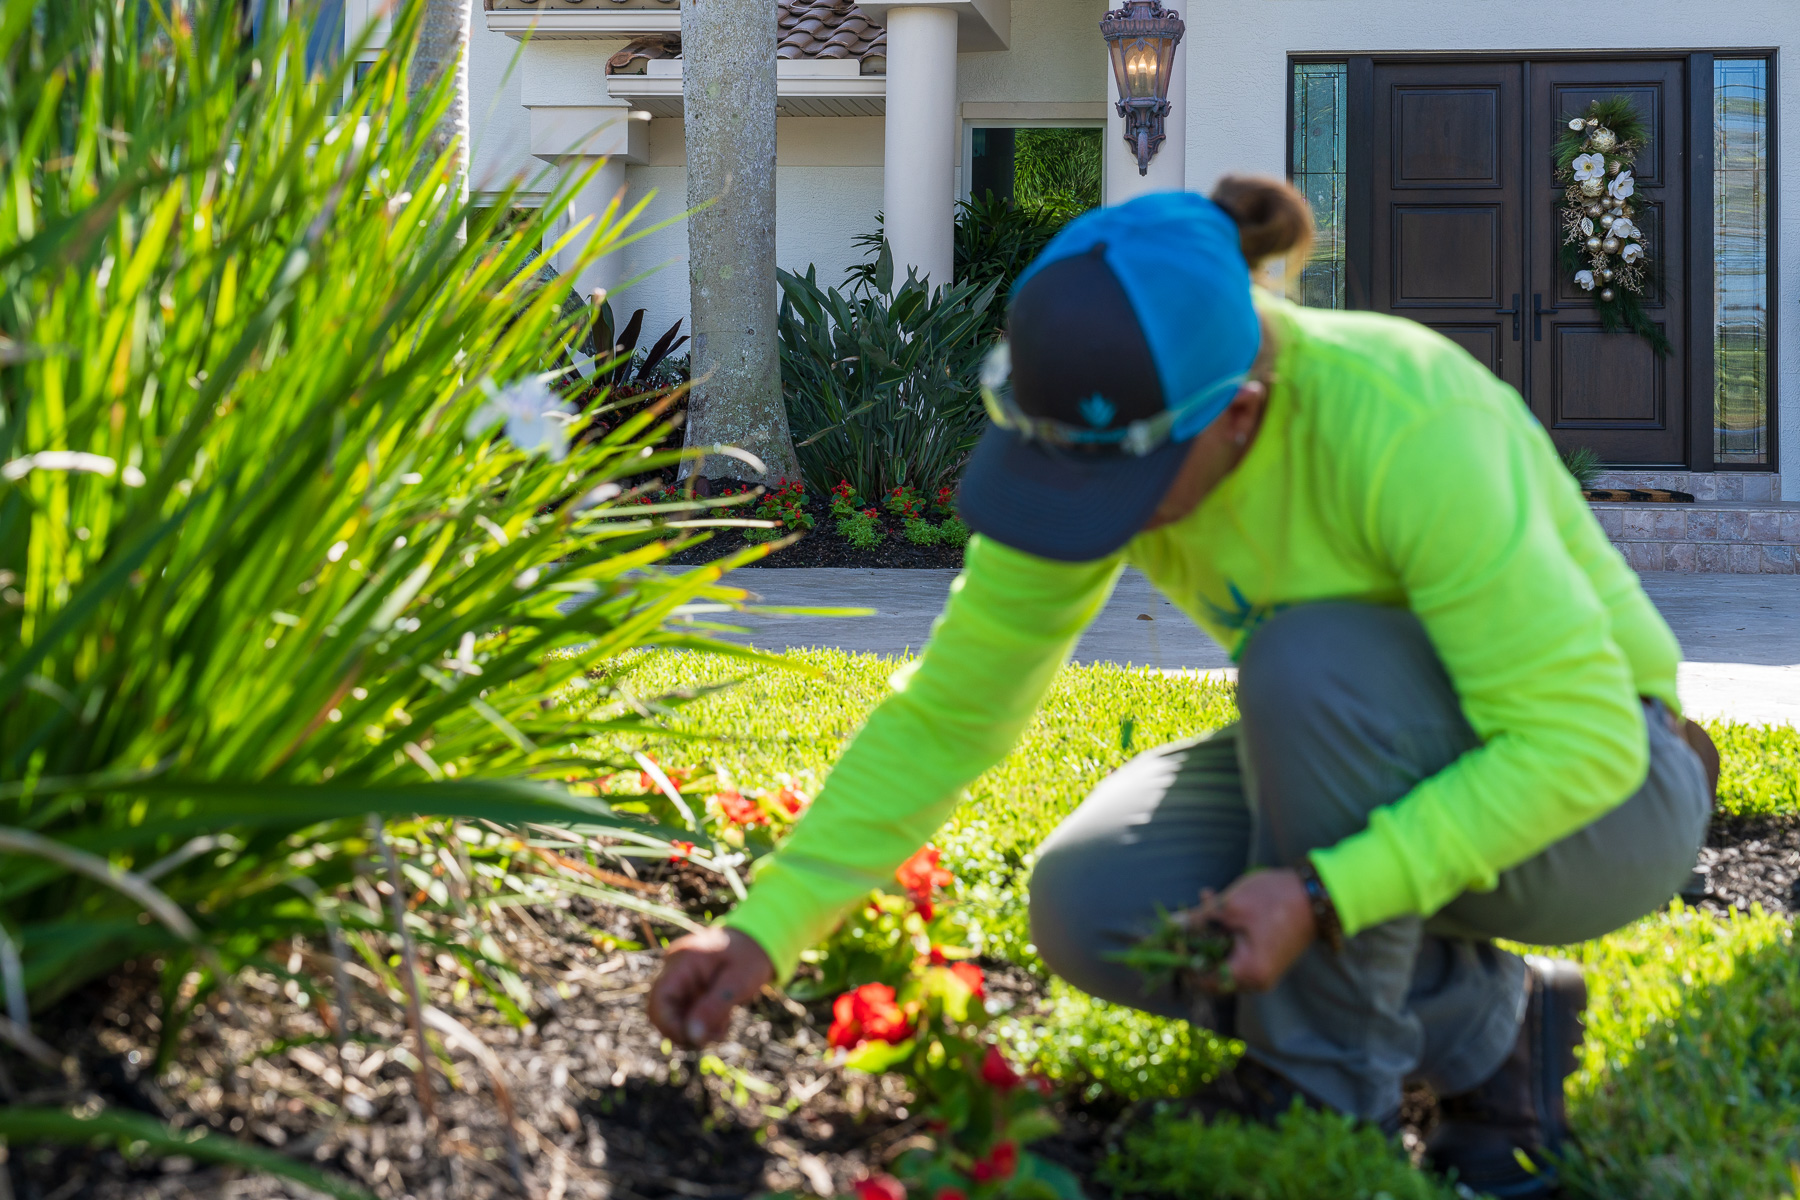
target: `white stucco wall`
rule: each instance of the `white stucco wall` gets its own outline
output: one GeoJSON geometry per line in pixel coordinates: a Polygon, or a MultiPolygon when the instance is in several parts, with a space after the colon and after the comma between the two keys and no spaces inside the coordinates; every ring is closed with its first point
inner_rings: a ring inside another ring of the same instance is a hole
{"type": "MultiPolygon", "coordinates": [[[[840,285],[849,266],[860,260],[851,239],[874,229],[881,204],[883,125],[881,117],[841,118],[779,118],[777,128],[777,254],[780,267],[799,272],[814,263],[821,284],[840,285]]],[[[660,332],[688,310],[686,228],[678,221],[623,250],[626,277],[648,275],[622,292],[615,306],[625,312],[640,307],[646,308],[646,331],[660,332]]],[[[682,121],[658,118],[650,123],[650,163],[628,168],[627,183],[631,199],[655,192],[638,226],[644,229],[680,216],[687,208],[682,121]]]]}
{"type": "MultiPolygon", "coordinates": [[[[1800,0],[1735,0],[1728,4],[1698,4],[1688,0],[1646,0],[1610,14],[1621,19],[1601,33],[1563,0],[1214,0],[1202,10],[1189,4],[1187,186],[1204,191],[1228,171],[1286,174],[1287,60],[1290,53],[1339,53],[1511,51],[1591,51],[1600,47],[1718,51],[1739,48],[1800,50],[1800,0]]],[[[1778,323],[1778,454],[1786,500],[1800,500],[1800,85],[1784,80],[1777,88],[1781,211],[1777,213],[1780,291],[1773,316],[1778,323]]]]}
{"type": "Polygon", "coordinates": [[[545,165],[529,155],[529,113],[522,100],[522,81],[525,75],[518,60],[521,45],[502,34],[489,32],[477,11],[471,35],[470,71],[471,189],[477,193],[495,191],[521,172],[527,187],[542,188],[546,185],[537,177],[545,165]]]}
{"type": "Polygon", "coordinates": [[[1101,102],[1107,98],[1105,48],[1098,34],[1098,22],[1110,6],[1102,0],[1013,0],[1011,7],[1011,37],[1008,51],[960,53],[958,75],[959,99],[964,102],[1101,102]]]}

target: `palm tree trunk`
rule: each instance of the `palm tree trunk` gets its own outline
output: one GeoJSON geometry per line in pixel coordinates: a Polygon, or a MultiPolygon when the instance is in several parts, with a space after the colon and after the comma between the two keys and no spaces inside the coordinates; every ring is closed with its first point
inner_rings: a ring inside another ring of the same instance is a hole
{"type": "Polygon", "coordinates": [[[469,101],[468,52],[470,37],[472,0],[418,0],[425,5],[410,81],[411,94],[416,97],[435,86],[446,73],[456,73],[455,97],[428,143],[429,153],[437,157],[454,144],[456,148],[450,165],[459,189],[452,202],[458,202],[467,195],[469,167],[469,101]]]}
{"type": "MultiPolygon", "coordinates": [[[[693,379],[686,438],[689,449],[722,444],[738,446],[763,459],[771,480],[800,478],[782,396],[776,335],[777,297],[775,242],[776,53],[776,0],[685,0],[681,11],[688,205],[697,211],[688,219],[693,379]]],[[[757,477],[748,463],[710,454],[689,468],[694,473],[743,479],[757,477]]]]}

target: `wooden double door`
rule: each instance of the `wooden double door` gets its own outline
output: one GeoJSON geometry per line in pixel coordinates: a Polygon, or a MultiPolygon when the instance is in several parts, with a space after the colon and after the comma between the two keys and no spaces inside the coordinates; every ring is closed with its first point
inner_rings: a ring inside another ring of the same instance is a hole
{"type": "MultiPolygon", "coordinates": [[[[1690,401],[1685,360],[1689,306],[1684,284],[1689,234],[1686,217],[1689,164],[1683,60],[1560,60],[1367,61],[1367,115],[1366,258],[1352,265],[1353,303],[1420,321],[1452,338],[1520,392],[1561,447],[1591,446],[1606,462],[1670,466],[1687,460],[1690,401]],[[1554,179],[1553,147],[1569,116],[1585,111],[1592,100],[1629,96],[1651,131],[1636,163],[1635,222],[1646,231],[1655,270],[1643,304],[1675,350],[1659,357],[1643,337],[1604,331],[1591,299],[1560,263],[1562,187],[1554,179]]],[[[1349,232],[1353,257],[1359,231],[1353,218],[1349,232]]]]}

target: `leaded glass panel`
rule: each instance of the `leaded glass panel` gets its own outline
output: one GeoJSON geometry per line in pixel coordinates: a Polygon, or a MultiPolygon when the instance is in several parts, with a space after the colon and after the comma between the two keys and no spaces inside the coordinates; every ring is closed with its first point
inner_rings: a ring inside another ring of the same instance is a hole
{"type": "Polygon", "coordinates": [[[1715,462],[1720,465],[1763,465],[1769,463],[1768,256],[1769,229],[1768,62],[1762,59],[1715,59],[1714,100],[1715,175],[1714,180],[1715,462]]]}
{"type": "Polygon", "coordinates": [[[1291,297],[1308,306],[1345,309],[1345,210],[1348,176],[1346,141],[1348,64],[1344,62],[1307,62],[1293,65],[1293,157],[1290,167],[1293,182],[1312,206],[1318,234],[1312,256],[1288,291],[1291,297]]]}

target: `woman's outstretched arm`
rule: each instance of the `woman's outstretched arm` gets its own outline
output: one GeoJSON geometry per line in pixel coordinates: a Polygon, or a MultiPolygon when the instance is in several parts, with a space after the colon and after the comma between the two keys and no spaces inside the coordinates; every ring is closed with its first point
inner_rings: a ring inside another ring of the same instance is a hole
{"type": "Polygon", "coordinates": [[[1011,749],[1088,624],[1103,609],[1121,569],[1119,558],[1075,565],[1036,558],[976,536],[969,544],[965,565],[921,658],[895,675],[892,693],[873,711],[837,763],[813,805],[780,850],[760,865],[750,895],[721,922],[736,938],[701,935],[672,944],[670,962],[652,995],[651,1014],[669,1035],[685,1041],[703,1040],[745,994],[725,1002],[710,981],[754,976],[759,947],[776,979],[791,975],[802,951],[828,933],[846,908],[875,888],[891,883],[894,870],[922,845],[949,816],[966,786],[1011,749]],[[690,1012],[708,1028],[695,1037],[686,1028],[690,1012]],[[675,982],[684,985],[679,1004],[674,997],[675,982]]]}

